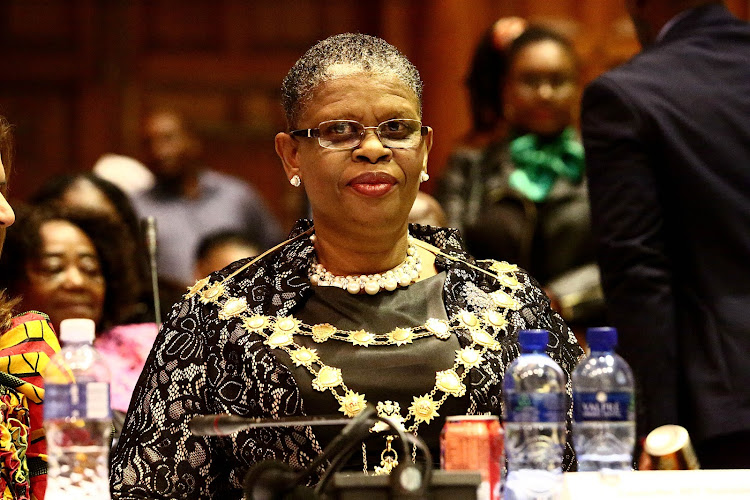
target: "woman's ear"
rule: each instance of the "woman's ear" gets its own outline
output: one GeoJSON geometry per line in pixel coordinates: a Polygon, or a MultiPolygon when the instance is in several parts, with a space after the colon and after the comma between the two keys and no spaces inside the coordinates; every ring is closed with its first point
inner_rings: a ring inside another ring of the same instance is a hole
{"type": "Polygon", "coordinates": [[[433,129],[430,127],[428,127],[428,132],[423,139],[425,151],[424,152],[423,166],[423,170],[426,171],[427,167],[429,153],[431,150],[433,143],[433,129]]]}
{"type": "Polygon", "coordinates": [[[275,149],[282,162],[287,178],[291,180],[293,176],[300,175],[299,162],[299,142],[289,134],[284,132],[280,132],[275,137],[275,149]]]}

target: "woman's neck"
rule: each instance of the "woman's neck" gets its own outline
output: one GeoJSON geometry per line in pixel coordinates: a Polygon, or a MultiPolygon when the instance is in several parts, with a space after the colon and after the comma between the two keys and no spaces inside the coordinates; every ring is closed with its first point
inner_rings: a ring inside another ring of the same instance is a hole
{"type": "Polygon", "coordinates": [[[316,227],[314,241],[318,262],[334,275],[354,275],[379,273],[393,268],[405,261],[408,243],[408,234],[406,228],[387,233],[377,232],[370,234],[352,234],[344,232],[330,231],[316,227]]]}

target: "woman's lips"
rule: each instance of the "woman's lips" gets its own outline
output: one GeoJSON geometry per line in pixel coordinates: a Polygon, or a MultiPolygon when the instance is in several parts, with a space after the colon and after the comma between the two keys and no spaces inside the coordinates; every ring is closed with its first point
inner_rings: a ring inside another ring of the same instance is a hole
{"type": "Polygon", "coordinates": [[[393,189],[397,181],[393,176],[384,172],[367,172],[359,175],[350,181],[348,185],[358,193],[367,196],[376,197],[385,195],[393,189]]]}

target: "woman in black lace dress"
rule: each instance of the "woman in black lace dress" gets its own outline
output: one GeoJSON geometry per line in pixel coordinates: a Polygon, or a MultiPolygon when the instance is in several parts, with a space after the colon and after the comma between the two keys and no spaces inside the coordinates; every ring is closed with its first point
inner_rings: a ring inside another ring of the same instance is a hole
{"type": "MultiPolygon", "coordinates": [[[[518,354],[517,331],[522,328],[550,329],[549,353],[570,373],[582,351],[533,278],[511,264],[474,260],[463,251],[456,231],[406,223],[420,184],[425,178],[433,131],[421,123],[421,81],[415,67],[385,41],[365,35],[342,34],[326,39],[309,50],[290,70],[281,88],[289,130],[276,136],[276,148],[291,184],[305,189],[314,217],[298,222],[288,240],[257,258],[240,261],[195,283],[165,322],[138,385],[112,464],[112,498],[240,498],[242,480],[250,465],[273,458],[297,469],[307,467],[337,432],[326,427],[266,428],[239,432],[223,438],[191,435],[187,424],[194,415],[221,413],[270,418],[297,415],[355,416],[369,403],[425,440],[437,458],[439,433],[446,415],[500,413],[500,391],[504,369],[518,354]]],[[[377,472],[386,472],[390,463],[380,460],[388,439],[385,433],[372,433],[350,466],[377,472]]],[[[566,453],[565,467],[570,467],[572,453],[566,453]]]]}

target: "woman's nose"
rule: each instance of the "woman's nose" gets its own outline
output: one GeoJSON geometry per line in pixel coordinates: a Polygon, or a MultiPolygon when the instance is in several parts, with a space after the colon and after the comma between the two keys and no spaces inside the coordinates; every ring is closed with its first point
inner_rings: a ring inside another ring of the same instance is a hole
{"type": "Polygon", "coordinates": [[[0,226],[5,227],[12,225],[15,221],[15,214],[12,208],[9,204],[4,196],[0,193],[0,226]]]}
{"type": "Polygon", "coordinates": [[[554,88],[550,82],[544,82],[539,86],[538,90],[538,94],[544,99],[548,99],[552,98],[555,92],[554,88]]]}
{"type": "Polygon", "coordinates": [[[354,151],[355,157],[359,160],[374,164],[389,159],[392,155],[391,149],[384,146],[377,135],[374,130],[366,130],[361,143],[354,151]]]}
{"type": "Polygon", "coordinates": [[[83,286],[86,281],[84,275],[81,271],[77,266],[72,265],[67,267],[64,274],[64,285],[72,287],[79,287],[83,286]]]}

